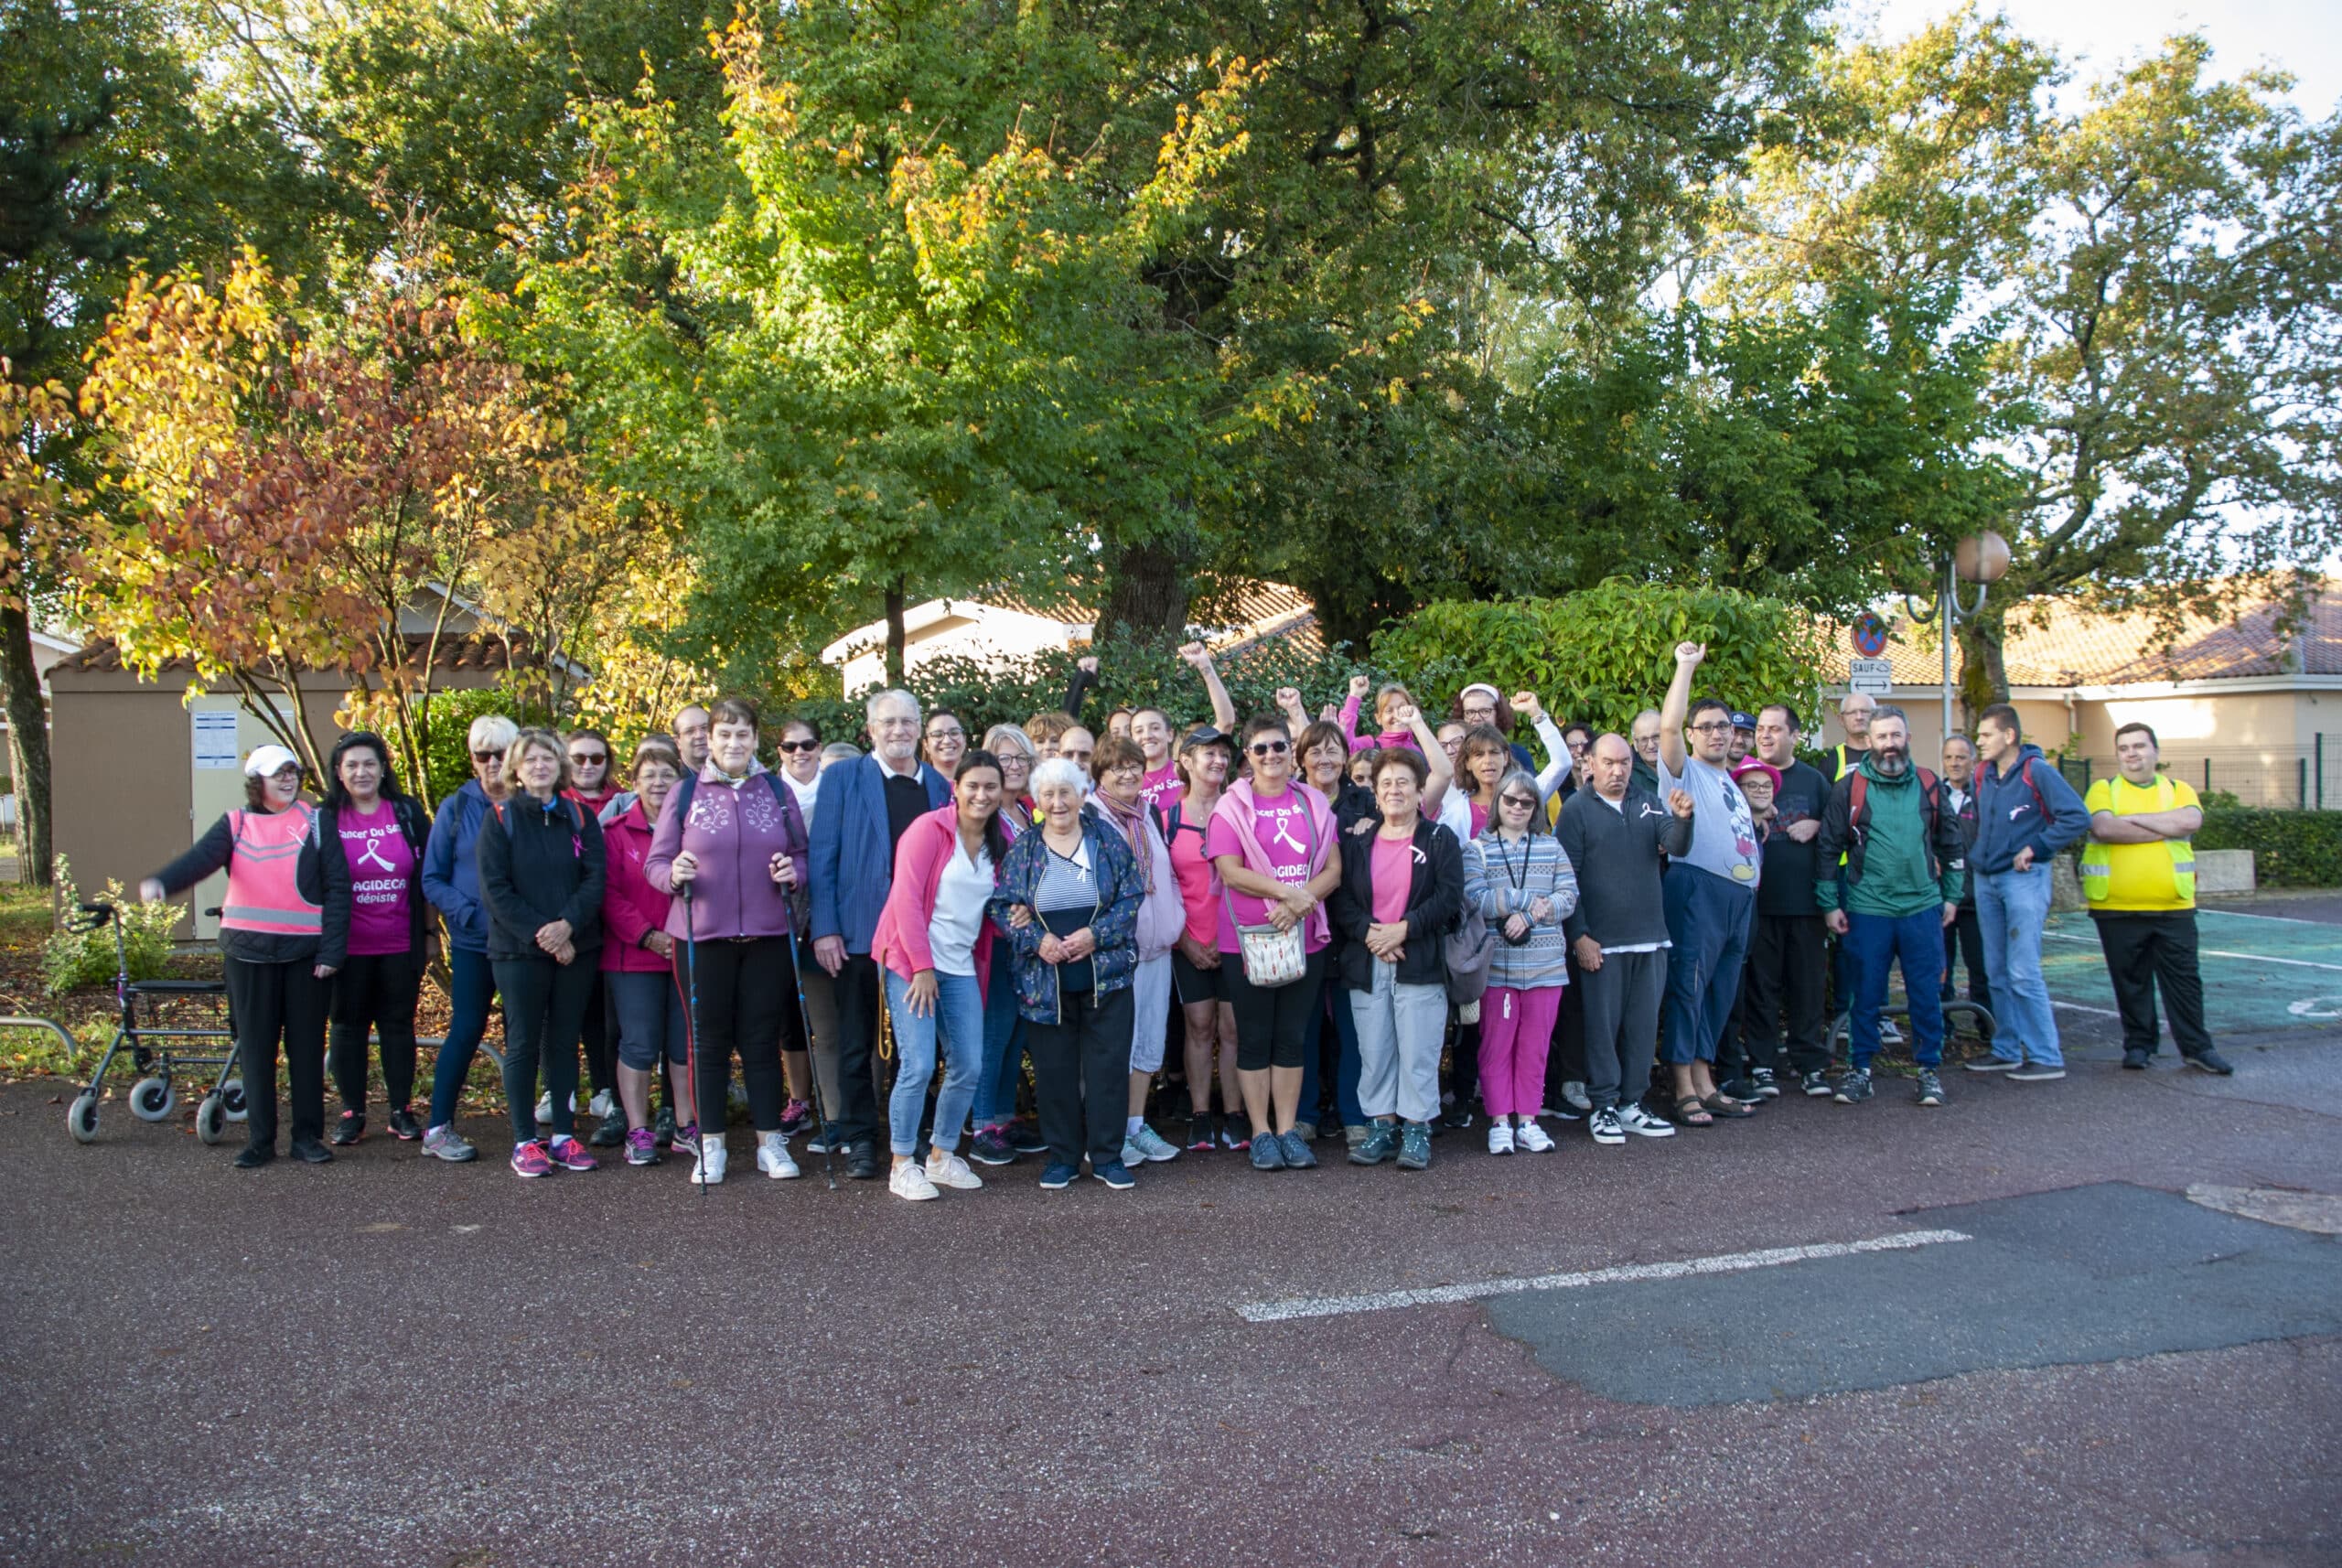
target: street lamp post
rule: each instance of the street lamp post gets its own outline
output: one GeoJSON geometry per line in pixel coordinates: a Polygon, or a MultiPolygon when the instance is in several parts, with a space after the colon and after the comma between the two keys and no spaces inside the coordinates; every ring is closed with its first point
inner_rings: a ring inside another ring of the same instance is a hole
{"type": "Polygon", "coordinates": [[[1952,647],[1955,629],[1960,624],[1973,620],[1982,611],[1991,584],[1999,581],[2008,569],[2010,552],[2004,538],[1990,531],[1959,540],[1953,552],[1944,562],[1936,602],[1924,605],[1906,594],[1906,612],[1916,623],[1938,622],[1941,647],[1940,737],[1948,739],[1953,733],[1953,701],[1952,647]],[[1961,583],[1975,585],[1973,602],[1963,601],[1961,583]]]}

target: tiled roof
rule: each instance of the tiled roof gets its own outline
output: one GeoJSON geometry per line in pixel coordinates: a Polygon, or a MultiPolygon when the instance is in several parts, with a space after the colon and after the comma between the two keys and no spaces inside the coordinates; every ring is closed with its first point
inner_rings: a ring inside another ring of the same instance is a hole
{"type": "MultiPolygon", "coordinates": [[[[2284,627],[2283,599],[2269,590],[2252,591],[2218,613],[2190,612],[2168,630],[2150,610],[2095,612],[2083,605],[2059,601],[2022,612],[2010,621],[2003,656],[2011,687],[2069,687],[2288,675],[2342,675],[2342,579],[2319,582],[2290,629],[2284,627]]],[[[1934,684],[1940,679],[1940,658],[1932,626],[1895,618],[1888,652],[1896,684],[1934,684]]],[[[1843,681],[1850,651],[1842,628],[1828,628],[1831,680],[1843,681]]]]}
{"type": "MultiPolygon", "coordinates": [[[[1189,610],[1188,625],[1205,629],[1205,641],[1220,651],[1274,634],[1316,637],[1314,603],[1299,590],[1286,585],[1259,580],[1240,580],[1200,590],[1189,610]]],[[[1074,626],[1095,626],[1100,608],[1089,594],[1072,589],[1059,598],[1036,598],[988,588],[965,596],[969,601],[1074,626]]]]}
{"type": "MultiPolygon", "coordinates": [[[[524,668],[543,661],[517,639],[513,650],[497,639],[463,639],[442,637],[436,649],[433,667],[441,671],[500,673],[517,662],[524,668]]],[[[99,639],[58,660],[53,670],[98,673],[120,672],[125,668],[117,646],[111,639],[99,639]]],[[[427,636],[411,635],[406,638],[410,660],[419,662],[431,639],[427,636]]],[[[191,673],[192,662],[177,658],[164,666],[164,674],[191,673]]]]}

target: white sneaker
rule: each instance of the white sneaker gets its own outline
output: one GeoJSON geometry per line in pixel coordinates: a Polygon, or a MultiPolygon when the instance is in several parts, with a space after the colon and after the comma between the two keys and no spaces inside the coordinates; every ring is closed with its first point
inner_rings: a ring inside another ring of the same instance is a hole
{"type": "Polygon", "coordinates": [[[1488,1129],[1487,1144],[1488,1153],[1493,1155],[1507,1155],[1514,1152],[1514,1130],[1508,1122],[1498,1121],[1491,1123],[1488,1129]]]}
{"type": "Polygon", "coordinates": [[[906,1161],[893,1165],[888,1189],[896,1196],[910,1201],[932,1200],[939,1197],[938,1189],[916,1163],[906,1161]]]}
{"type": "Polygon", "coordinates": [[[981,1189],[984,1184],[961,1155],[930,1147],[925,1168],[925,1176],[936,1187],[964,1190],[981,1189]]]}
{"type": "Polygon", "coordinates": [[[1671,1137],[1677,1133],[1674,1125],[1661,1119],[1652,1116],[1638,1105],[1623,1107],[1618,1113],[1618,1125],[1627,1133],[1646,1137],[1671,1137]]]}
{"type": "Polygon", "coordinates": [[[757,1160],[758,1169],[772,1179],[793,1179],[800,1175],[800,1168],[790,1154],[783,1135],[778,1132],[759,1133],[759,1144],[757,1160]]]}
{"type": "Polygon", "coordinates": [[[1515,1131],[1515,1146],[1524,1152],[1541,1153],[1549,1151],[1554,1147],[1553,1140],[1531,1120],[1520,1125],[1515,1131]]]}
{"type": "Polygon", "coordinates": [[[1591,1112],[1589,1118],[1590,1136],[1598,1144],[1615,1146],[1624,1144],[1626,1138],[1617,1112],[1611,1108],[1601,1108],[1591,1112]]]}
{"type": "Polygon", "coordinates": [[[615,1104],[611,1091],[605,1090],[592,1096],[589,1105],[590,1112],[597,1120],[611,1117],[615,1112],[615,1104]]]}
{"type": "Polygon", "coordinates": [[[727,1165],[727,1149],[721,1144],[710,1138],[703,1140],[699,1155],[693,1163],[690,1178],[693,1185],[719,1186],[724,1179],[727,1165]]]}
{"type": "Polygon", "coordinates": [[[1591,1113],[1593,1106],[1585,1083],[1577,1080],[1565,1080],[1561,1086],[1561,1095],[1565,1103],[1582,1114],[1591,1113]]]}
{"type": "MultiPolygon", "coordinates": [[[[551,1123],[553,1108],[550,1092],[541,1093],[534,1108],[535,1120],[541,1123],[551,1123]]],[[[607,1093],[596,1101],[597,1117],[611,1114],[608,1110],[600,1108],[602,1099],[607,1099],[607,1093]]],[[[568,1097],[571,1114],[575,1115],[577,1109],[575,1095],[574,1091],[568,1097]]]]}

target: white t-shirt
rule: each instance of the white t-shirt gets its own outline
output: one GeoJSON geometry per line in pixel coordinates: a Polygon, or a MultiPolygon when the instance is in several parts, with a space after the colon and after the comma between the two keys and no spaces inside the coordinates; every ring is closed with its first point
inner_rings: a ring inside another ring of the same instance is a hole
{"type": "Polygon", "coordinates": [[[975,972],[972,953],[987,903],[994,889],[994,868],[989,851],[980,848],[973,862],[955,837],[951,855],[939,879],[935,908],[929,929],[929,944],[934,965],[939,973],[972,977],[975,972]]]}

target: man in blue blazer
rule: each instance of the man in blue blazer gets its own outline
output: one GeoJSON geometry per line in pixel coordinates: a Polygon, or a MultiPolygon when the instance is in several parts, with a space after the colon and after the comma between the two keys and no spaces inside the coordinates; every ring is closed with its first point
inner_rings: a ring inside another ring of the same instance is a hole
{"type": "Polygon", "coordinates": [[[810,843],[811,928],[816,961],[835,980],[840,1104],[827,1107],[833,1140],[845,1148],[850,1176],[875,1180],[881,1169],[876,1144],[881,1117],[872,1066],[881,1004],[880,974],[870,948],[891,885],[896,846],[912,822],[951,799],[951,784],[918,758],[921,717],[918,701],[908,692],[886,689],[869,697],[865,710],[872,754],[833,767],[822,777],[820,808],[814,814],[810,843]]]}

